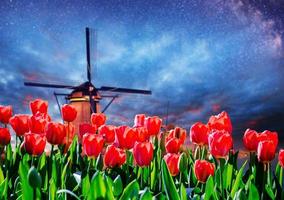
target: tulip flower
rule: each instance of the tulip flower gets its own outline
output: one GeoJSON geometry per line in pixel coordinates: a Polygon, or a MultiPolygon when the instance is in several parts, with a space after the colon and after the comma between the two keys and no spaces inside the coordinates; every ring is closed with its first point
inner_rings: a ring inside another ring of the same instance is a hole
{"type": "Polygon", "coordinates": [[[106,143],[113,143],[115,139],[115,128],[117,127],[110,125],[104,125],[100,126],[100,127],[98,131],[98,134],[103,136],[104,139],[106,143]]]}
{"type": "Polygon", "coordinates": [[[135,161],[138,166],[143,167],[149,166],[153,158],[153,147],[152,143],[148,142],[136,142],[133,149],[133,154],[135,161]]]}
{"type": "Polygon", "coordinates": [[[79,141],[81,141],[83,137],[84,134],[89,133],[95,134],[97,130],[96,126],[92,126],[91,124],[87,123],[83,123],[79,125],[79,141]]]}
{"type": "Polygon", "coordinates": [[[30,116],[28,121],[29,125],[29,128],[30,132],[40,134],[45,132],[45,127],[47,123],[46,119],[42,118],[42,116],[37,116],[34,115],[30,116]]]}
{"type": "Polygon", "coordinates": [[[134,127],[143,127],[144,125],[145,117],[147,117],[143,114],[137,114],[136,116],[135,114],[134,123],[134,127]]]}
{"type": "Polygon", "coordinates": [[[182,144],[181,140],[177,138],[169,138],[171,139],[166,139],[166,145],[165,143],[166,152],[169,153],[178,153],[182,144]]]}
{"type": "Polygon", "coordinates": [[[104,144],[104,140],[102,136],[101,135],[86,133],[83,137],[82,141],[83,153],[89,157],[94,158],[98,157],[98,156],[101,152],[103,148],[104,144]]]}
{"type": "Polygon", "coordinates": [[[33,115],[36,115],[36,113],[43,113],[43,114],[47,113],[48,106],[48,102],[41,99],[35,99],[35,100],[30,102],[30,108],[32,112],[33,115]]]}
{"type": "Polygon", "coordinates": [[[246,149],[251,152],[256,152],[257,150],[257,148],[259,140],[259,136],[257,132],[255,130],[247,129],[244,134],[243,139],[243,143],[246,149]]]}
{"type": "Polygon", "coordinates": [[[12,106],[4,106],[0,105],[0,122],[4,124],[8,124],[9,122],[9,120],[12,116],[12,106]]]}
{"type": "Polygon", "coordinates": [[[98,128],[103,125],[104,125],[106,121],[106,117],[105,114],[101,113],[93,113],[91,116],[91,121],[92,125],[97,127],[98,128]]]}
{"type": "Polygon", "coordinates": [[[230,150],[233,146],[233,140],[231,134],[230,135],[227,131],[221,130],[223,131],[215,130],[209,136],[208,140],[209,146],[209,150],[212,155],[216,158],[225,158],[228,154],[230,150]]]}
{"type": "Polygon", "coordinates": [[[180,141],[182,145],[185,141],[186,137],[186,130],[179,127],[175,127],[174,129],[170,130],[170,131],[166,139],[166,141],[172,138],[176,138],[180,140],[180,141]]]}
{"type": "Polygon", "coordinates": [[[137,137],[137,141],[140,142],[144,142],[149,140],[150,136],[148,133],[148,130],[144,127],[135,127],[137,128],[132,128],[136,131],[137,137]]]}
{"type": "Polygon", "coordinates": [[[75,107],[69,104],[64,104],[62,107],[61,112],[62,110],[62,119],[67,122],[71,122],[75,120],[77,115],[77,111],[75,107]]]}
{"type": "Polygon", "coordinates": [[[279,163],[282,168],[284,168],[284,149],[281,149],[279,152],[278,159],[279,163]]]}
{"type": "Polygon", "coordinates": [[[194,172],[196,177],[199,182],[204,183],[205,183],[210,175],[213,176],[215,171],[214,164],[209,162],[205,160],[196,160],[194,164],[194,172]]]}
{"type": "Polygon", "coordinates": [[[0,128],[0,147],[6,146],[6,145],[10,143],[11,139],[11,136],[8,128],[0,128]]]}
{"type": "Polygon", "coordinates": [[[71,124],[64,124],[65,136],[63,140],[63,145],[65,145],[64,152],[66,153],[69,148],[69,147],[73,141],[73,139],[75,135],[75,127],[74,125],[70,123],[71,124]],[[67,133],[69,134],[67,138],[67,133]]]}
{"type": "Polygon", "coordinates": [[[24,142],[23,144],[24,148],[28,154],[35,156],[37,156],[41,155],[44,151],[46,144],[46,138],[44,134],[38,134],[29,132],[24,135],[24,142]]]}
{"type": "Polygon", "coordinates": [[[14,115],[14,116],[10,118],[9,122],[11,126],[15,132],[17,136],[22,136],[26,133],[29,132],[29,122],[28,124],[29,119],[29,115],[19,114],[18,115],[14,115]]]}
{"type": "Polygon", "coordinates": [[[104,157],[104,165],[109,168],[119,167],[125,163],[126,161],[126,155],[125,151],[121,149],[116,147],[113,145],[109,145],[106,149],[106,151],[104,157]]]}
{"type": "Polygon", "coordinates": [[[222,130],[226,131],[231,134],[232,132],[232,126],[230,118],[226,111],[224,111],[217,115],[209,117],[208,125],[211,131],[212,130],[222,130]]]}
{"type": "Polygon", "coordinates": [[[160,131],[161,126],[162,122],[162,121],[159,117],[155,116],[151,117],[146,117],[144,121],[144,127],[146,127],[148,131],[149,135],[157,135],[160,131]]]}
{"type": "Polygon", "coordinates": [[[120,126],[115,129],[115,141],[114,143],[119,147],[123,149],[132,149],[137,139],[137,134],[134,128],[131,128],[127,126],[120,126]]]}
{"type": "Polygon", "coordinates": [[[277,148],[278,144],[278,136],[277,132],[274,132],[266,130],[262,132],[259,136],[259,141],[271,140],[277,148]]]}
{"type": "Polygon", "coordinates": [[[257,152],[258,159],[260,162],[267,163],[271,162],[274,159],[277,147],[275,144],[275,142],[271,140],[263,140],[265,141],[260,141],[258,145],[257,152]]]}
{"type": "Polygon", "coordinates": [[[65,137],[66,135],[65,126],[62,124],[61,123],[49,122],[46,127],[46,137],[48,142],[53,145],[62,145],[65,137]]]}
{"type": "Polygon", "coordinates": [[[200,122],[197,122],[191,126],[190,133],[190,141],[193,143],[201,146],[208,145],[208,138],[210,131],[210,130],[208,126],[200,122]]]}
{"type": "Polygon", "coordinates": [[[170,173],[173,176],[175,176],[179,174],[179,164],[180,154],[175,154],[169,153],[164,156],[164,159],[166,163],[170,173]]]}

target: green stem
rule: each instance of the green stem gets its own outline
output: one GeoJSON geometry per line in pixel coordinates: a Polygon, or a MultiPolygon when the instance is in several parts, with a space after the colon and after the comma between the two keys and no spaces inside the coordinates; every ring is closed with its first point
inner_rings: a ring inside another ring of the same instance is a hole
{"type": "Polygon", "coordinates": [[[220,160],[220,185],[221,195],[222,199],[224,199],[224,195],[223,182],[223,176],[222,176],[223,174],[223,170],[225,162],[225,159],[221,158],[220,158],[219,162],[220,160]]]}
{"type": "Polygon", "coordinates": [[[33,188],[33,192],[34,200],[38,199],[37,198],[36,192],[36,188],[33,188]]]}

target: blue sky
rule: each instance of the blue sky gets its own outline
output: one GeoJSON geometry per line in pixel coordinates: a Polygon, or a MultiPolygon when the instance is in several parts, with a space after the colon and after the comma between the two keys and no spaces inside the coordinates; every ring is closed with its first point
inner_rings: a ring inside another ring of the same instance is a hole
{"type": "MultiPolygon", "coordinates": [[[[206,122],[210,115],[226,110],[232,117],[235,135],[240,135],[248,127],[261,131],[265,129],[278,130],[281,137],[284,127],[284,86],[283,81],[284,69],[283,32],[284,6],[283,2],[271,0],[261,4],[254,1],[229,0],[191,1],[178,0],[142,1],[46,1],[31,1],[3,0],[0,6],[0,89],[2,93],[0,104],[13,104],[16,113],[29,111],[27,103],[32,98],[40,97],[50,101],[50,112],[55,119],[59,117],[52,89],[31,88],[23,86],[24,80],[40,82],[72,84],[76,85],[86,80],[85,36],[84,29],[87,26],[98,29],[98,52],[97,67],[92,69],[94,84],[98,87],[103,85],[147,89],[153,90],[153,96],[133,95],[121,95],[106,112],[109,117],[109,122],[117,124],[124,123],[131,124],[135,113],[145,113],[151,115],[158,115],[165,118],[169,103],[169,122],[187,128],[196,121],[206,122]]],[[[103,106],[108,101],[102,101],[103,106]]]]}

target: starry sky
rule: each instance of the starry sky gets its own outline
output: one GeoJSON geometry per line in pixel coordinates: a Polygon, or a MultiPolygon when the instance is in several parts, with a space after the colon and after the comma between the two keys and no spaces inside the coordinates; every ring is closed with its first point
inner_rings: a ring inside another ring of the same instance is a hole
{"type": "MultiPolygon", "coordinates": [[[[31,88],[23,85],[24,81],[78,85],[86,80],[85,31],[86,25],[98,31],[96,64],[92,68],[93,83],[97,88],[103,85],[144,89],[152,89],[152,96],[121,94],[106,112],[110,123],[118,124],[125,123],[131,125],[135,113],[145,113],[149,115],[159,115],[165,120],[188,129],[193,122],[200,121],[206,123],[210,115],[226,110],[232,118],[235,138],[240,138],[246,128],[254,128],[259,131],[267,129],[278,131],[280,138],[284,139],[284,50],[283,45],[284,33],[284,1],[280,0],[253,1],[245,0],[93,0],[57,0],[53,1],[47,0],[38,1],[32,0],[1,0],[0,7],[0,104],[13,104],[15,113],[28,113],[28,103],[31,99],[40,97],[49,101],[49,111],[54,119],[59,119],[59,113],[53,93],[54,89],[31,88]]],[[[106,105],[108,99],[104,99],[101,105],[106,105]]],[[[69,92],[65,90],[55,90],[59,92],[69,92]]],[[[93,55],[92,62],[96,63],[93,55]]],[[[64,99],[59,100],[64,104],[64,99]]]]}

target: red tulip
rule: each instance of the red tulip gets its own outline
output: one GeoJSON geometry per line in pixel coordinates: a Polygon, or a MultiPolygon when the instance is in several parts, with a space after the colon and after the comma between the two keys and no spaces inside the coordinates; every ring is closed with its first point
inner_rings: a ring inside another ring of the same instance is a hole
{"type": "Polygon", "coordinates": [[[27,153],[31,155],[37,156],[41,155],[44,151],[46,144],[46,139],[45,135],[41,134],[39,134],[28,132],[30,133],[26,133],[24,137],[24,147],[27,153]]]}
{"type": "Polygon", "coordinates": [[[29,115],[19,114],[18,115],[14,115],[14,116],[10,118],[9,122],[12,127],[14,130],[17,136],[22,136],[26,133],[29,132],[29,126],[28,122],[29,118],[29,115]]]}
{"type": "Polygon", "coordinates": [[[251,152],[256,152],[257,150],[259,140],[259,136],[257,132],[255,130],[247,129],[245,132],[244,136],[243,137],[243,143],[246,149],[251,152]]]}
{"type": "Polygon", "coordinates": [[[98,128],[104,124],[105,124],[106,120],[106,118],[105,114],[101,113],[94,113],[91,115],[91,119],[92,125],[97,127],[98,128]]]}
{"type": "Polygon", "coordinates": [[[104,144],[104,140],[102,136],[101,135],[86,133],[83,137],[82,141],[83,149],[84,155],[85,153],[88,157],[92,157],[94,158],[98,157],[98,156],[101,152],[103,148],[104,144]]]}
{"type": "Polygon", "coordinates": [[[182,144],[181,140],[177,138],[169,138],[171,139],[166,139],[166,145],[165,143],[166,152],[169,153],[178,153],[182,144]]]}
{"type": "Polygon", "coordinates": [[[179,127],[175,127],[174,129],[170,130],[170,131],[167,137],[166,138],[166,142],[172,138],[176,138],[179,139],[181,144],[183,144],[185,142],[186,136],[186,130],[179,127]]]}
{"type": "Polygon", "coordinates": [[[208,145],[208,138],[210,131],[210,130],[207,125],[204,124],[200,122],[197,122],[191,126],[190,133],[190,141],[195,144],[200,145],[208,145]]]}
{"type": "Polygon", "coordinates": [[[4,124],[8,124],[9,122],[9,120],[12,116],[12,106],[4,106],[0,105],[0,122],[4,124]]]}
{"type": "Polygon", "coordinates": [[[283,168],[284,168],[284,149],[281,149],[279,152],[278,158],[280,166],[283,168]]]}
{"type": "Polygon", "coordinates": [[[75,107],[72,105],[68,104],[64,104],[62,107],[61,112],[62,110],[62,119],[67,122],[71,122],[75,120],[77,115],[77,111],[75,107]]]}
{"type": "Polygon", "coordinates": [[[149,166],[153,158],[153,147],[152,143],[148,142],[136,142],[133,149],[133,153],[135,161],[138,166],[143,167],[149,166]]]}
{"type": "Polygon", "coordinates": [[[212,130],[224,130],[231,134],[232,132],[232,126],[230,118],[227,112],[223,111],[223,112],[217,115],[213,116],[210,117],[208,123],[209,128],[212,130]]]}
{"type": "Polygon", "coordinates": [[[155,116],[151,117],[146,117],[144,121],[144,127],[146,127],[148,131],[149,135],[157,135],[160,131],[162,121],[159,117],[155,116]]]}
{"type": "Polygon", "coordinates": [[[61,123],[49,122],[46,127],[46,137],[48,142],[53,145],[62,145],[64,141],[64,139],[66,135],[65,126],[62,124],[61,123]]]}
{"type": "Polygon", "coordinates": [[[95,134],[97,130],[97,128],[96,127],[91,125],[92,124],[87,123],[83,123],[79,125],[79,141],[81,141],[83,137],[84,134],[89,133],[95,134]]]}
{"type": "Polygon", "coordinates": [[[113,143],[115,139],[115,128],[117,127],[110,125],[104,125],[100,126],[100,127],[98,131],[98,134],[103,136],[104,139],[106,143],[113,143]]]}
{"type": "Polygon", "coordinates": [[[211,163],[205,160],[196,160],[194,166],[194,172],[196,177],[199,182],[204,183],[208,180],[207,179],[210,175],[213,176],[215,171],[214,164],[211,163]]]}
{"type": "Polygon", "coordinates": [[[135,129],[127,126],[120,126],[115,129],[115,144],[119,147],[123,149],[129,149],[133,148],[134,145],[137,139],[137,135],[135,129]]]}
{"type": "Polygon", "coordinates": [[[274,159],[276,151],[277,146],[275,144],[272,140],[266,140],[264,141],[260,141],[258,145],[257,152],[258,159],[260,162],[267,163],[271,162],[274,159]]]}
{"type": "Polygon", "coordinates": [[[136,116],[135,114],[134,123],[134,127],[143,127],[144,126],[145,116],[144,114],[137,114],[136,116]]]}
{"type": "Polygon", "coordinates": [[[0,147],[2,147],[10,143],[11,137],[10,133],[8,128],[0,128],[0,147]]]}
{"type": "Polygon", "coordinates": [[[277,132],[274,132],[266,130],[262,132],[259,136],[259,141],[271,140],[277,148],[278,144],[278,136],[277,132]]]}
{"type": "Polygon", "coordinates": [[[136,131],[137,135],[137,141],[140,142],[144,142],[149,140],[150,135],[148,134],[148,130],[144,127],[135,127],[137,128],[132,128],[136,131]]]}
{"type": "Polygon", "coordinates": [[[126,161],[126,155],[125,151],[121,149],[116,147],[113,145],[109,145],[106,150],[104,157],[104,164],[105,166],[110,168],[119,167],[125,163],[126,161]]]}
{"type": "Polygon", "coordinates": [[[29,128],[30,132],[40,134],[45,132],[45,126],[47,123],[46,119],[42,118],[42,116],[37,116],[34,115],[30,116],[28,122],[29,124],[29,128]]]}
{"type": "Polygon", "coordinates": [[[209,136],[208,140],[210,153],[216,158],[225,158],[228,154],[230,150],[233,146],[233,142],[231,134],[230,134],[226,131],[222,131],[214,130],[209,136]]]}
{"type": "Polygon", "coordinates": [[[74,136],[75,136],[75,126],[71,123],[67,124],[64,124],[65,128],[64,127],[65,131],[65,136],[63,141],[63,145],[65,145],[65,147],[64,151],[67,152],[67,149],[68,151],[70,145],[72,144],[74,136]],[[67,137],[68,134],[68,139],[67,137]]]}
{"type": "Polygon", "coordinates": [[[42,113],[47,113],[48,106],[48,102],[41,99],[35,99],[35,100],[30,102],[30,107],[33,115],[35,115],[37,112],[42,113]]]}
{"type": "Polygon", "coordinates": [[[180,154],[175,154],[169,153],[164,156],[164,159],[166,163],[170,173],[173,176],[175,176],[179,174],[179,164],[180,154]]]}

